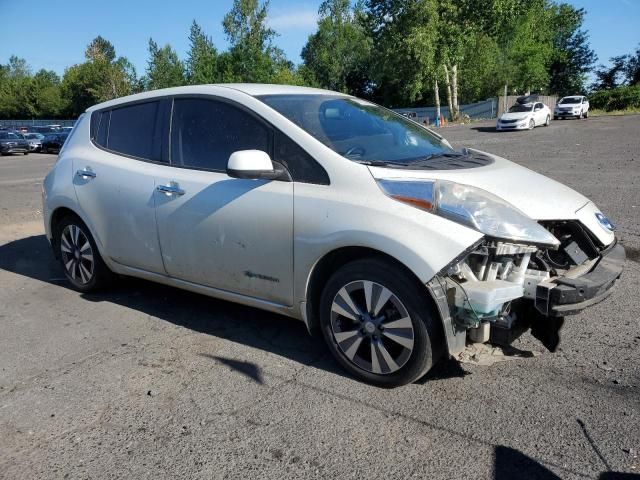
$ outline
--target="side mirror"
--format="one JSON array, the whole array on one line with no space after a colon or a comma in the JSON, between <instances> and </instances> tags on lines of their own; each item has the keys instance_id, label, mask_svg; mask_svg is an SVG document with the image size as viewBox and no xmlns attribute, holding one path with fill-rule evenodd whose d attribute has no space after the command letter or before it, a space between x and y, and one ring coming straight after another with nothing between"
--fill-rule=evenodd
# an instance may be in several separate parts
<instances>
[{"instance_id":1,"label":"side mirror","mask_svg":"<svg viewBox=\"0 0 640 480\"><path fill-rule=\"evenodd\" d=\"M271 180L288 178L285 170L281 167L275 167L267 153L259 150L242 150L231 153L227 166L227 173L231 178L248 179L262 179Z\"/></svg>"}]
</instances>

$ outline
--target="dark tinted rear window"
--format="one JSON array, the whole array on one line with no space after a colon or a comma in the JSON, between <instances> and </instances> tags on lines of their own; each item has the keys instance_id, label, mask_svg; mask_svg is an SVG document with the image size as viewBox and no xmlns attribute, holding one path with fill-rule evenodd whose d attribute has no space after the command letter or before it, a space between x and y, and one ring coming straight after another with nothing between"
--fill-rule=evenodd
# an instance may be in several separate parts
<instances>
[{"instance_id":1,"label":"dark tinted rear window","mask_svg":"<svg viewBox=\"0 0 640 480\"><path fill-rule=\"evenodd\" d=\"M118 108L111 111L107 141L107 148L111 150L138 158L156 161L161 161L161 129L158 124L160 116L158 115L159 105L158 101L136 104ZM101 123L105 120L103 115Z\"/></svg>"}]
</instances>

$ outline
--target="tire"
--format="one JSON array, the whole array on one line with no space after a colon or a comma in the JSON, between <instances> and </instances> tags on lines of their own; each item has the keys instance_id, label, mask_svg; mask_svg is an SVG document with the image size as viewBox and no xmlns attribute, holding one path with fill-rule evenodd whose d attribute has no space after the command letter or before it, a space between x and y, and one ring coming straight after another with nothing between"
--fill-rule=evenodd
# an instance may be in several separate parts
<instances>
[{"instance_id":1,"label":"tire","mask_svg":"<svg viewBox=\"0 0 640 480\"><path fill-rule=\"evenodd\" d=\"M374 385L389 388L405 385L419 379L435 364L442 354L444 345L442 333L424 288L409 274L391 262L374 258L352 261L343 266L332 275L325 286L319 303L321 331L330 351L343 368L361 380Z\"/></svg>"},{"instance_id":2,"label":"tire","mask_svg":"<svg viewBox=\"0 0 640 480\"><path fill-rule=\"evenodd\" d=\"M558 120L558 118L559 117L555 116L554 115L553 120Z\"/></svg>"},{"instance_id":3,"label":"tire","mask_svg":"<svg viewBox=\"0 0 640 480\"><path fill-rule=\"evenodd\" d=\"M28 155L29 152L23 152L23 155Z\"/></svg>"},{"instance_id":4,"label":"tire","mask_svg":"<svg viewBox=\"0 0 640 480\"><path fill-rule=\"evenodd\" d=\"M547 115L546 120L544 124L545 127L548 127L550 124L550 115Z\"/></svg>"},{"instance_id":5,"label":"tire","mask_svg":"<svg viewBox=\"0 0 640 480\"><path fill-rule=\"evenodd\" d=\"M588 109L585 113L584 111L584 119L588 119L589 117Z\"/></svg>"},{"instance_id":6,"label":"tire","mask_svg":"<svg viewBox=\"0 0 640 480\"><path fill-rule=\"evenodd\" d=\"M113 275L102 259L89 229L81 219L75 215L66 215L54 228L54 244L65 275L75 290L87 293L100 290L110 285L113 279Z\"/></svg>"},{"instance_id":7,"label":"tire","mask_svg":"<svg viewBox=\"0 0 640 480\"><path fill-rule=\"evenodd\" d=\"M535 122L532 118L529 123L529 130L533 130L535 127Z\"/></svg>"}]
</instances>

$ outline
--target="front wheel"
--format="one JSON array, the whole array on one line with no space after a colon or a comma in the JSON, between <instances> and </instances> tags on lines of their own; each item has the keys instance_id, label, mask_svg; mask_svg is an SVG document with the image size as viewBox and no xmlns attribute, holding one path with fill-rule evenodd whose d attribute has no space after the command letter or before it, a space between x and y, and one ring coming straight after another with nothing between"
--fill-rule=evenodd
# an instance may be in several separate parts
<instances>
[{"instance_id":1,"label":"front wheel","mask_svg":"<svg viewBox=\"0 0 640 480\"><path fill-rule=\"evenodd\" d=\"M369 383L384 387L394 387L411 383L424 375L438 359L443 345L442 336L436 326L431 307L427 300L427 291L413 278L400 268L387 261L371 258L349 263L336 271L326 284L320 300L320 321L324 338L332 354L345 369L357 377Z\"/></svg>"},{"instance_id":2,"label":"front wheel","mask_svg":"<svg viewBox=\"0 0 640 480\"><path fill-rule=\"evenodd\" d=\"M76 215L68 215L59 222L55 229L54 241L65 275L74 288L82 292L89 292L98 290L106 286L111 282L113 275L102 259L93 238L86 225Z\"/></svg>"},{"instance_id":3,"label":"front wheel","mask_svg":"<svg viewBox=\"0 0 640 480\"><path fill-rule=\"evenodd\" d=\"M587 119L589 115L588 116L588 111L589 110L585 111L583 115L585 119Z\"/></svg>"},{"instance_id":4,"label":"front wheel","mask_svg":"<svg viewBox=\"0 0 640 480\"><path fill-rule=\"evenodd\" d=\"M535 127L535 122L532 118L529 123L529 130L533 130Z\"/></svg>"}]
</instances>

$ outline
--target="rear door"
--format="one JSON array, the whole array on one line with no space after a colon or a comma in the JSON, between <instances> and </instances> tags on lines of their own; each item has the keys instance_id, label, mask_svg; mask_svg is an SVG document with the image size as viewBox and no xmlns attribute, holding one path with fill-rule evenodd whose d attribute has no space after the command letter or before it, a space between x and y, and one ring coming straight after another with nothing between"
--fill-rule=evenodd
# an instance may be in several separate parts
<instances>
[{"instance_id":1,"label":"rear door","mask_svg":"<svg viewBox=\"0 0 640 480\"><path fill-rule=\"evenodd\" d=\"M285 305L291 305L293 293L293 182L239 179L229 177L226 173L227 160L233 151L255 149L272 154L273 131L270 126L240 105L212 97L176 97L173 104L170 141L171 147L171 166L156 177L155 203L159 237L166 271L172 277Z\"/></svg>"},{"instance_id":2,"label":"rear door","mask_svg":"<svg viewBox=\"0 0 640 480\"><path fill-rule=\"evenodd\" d=\"M91 228L101 245L102 252L112 260L123 265L157 273L164 273L156 226L154 198L155 178L168 162L165 140L168 128L168 101L154 100L126 105L102 112L93 112L91 122L92 148L88 148L81 158L74 158L74 184L79 203Z\"/></svg>"}]
</instances>

